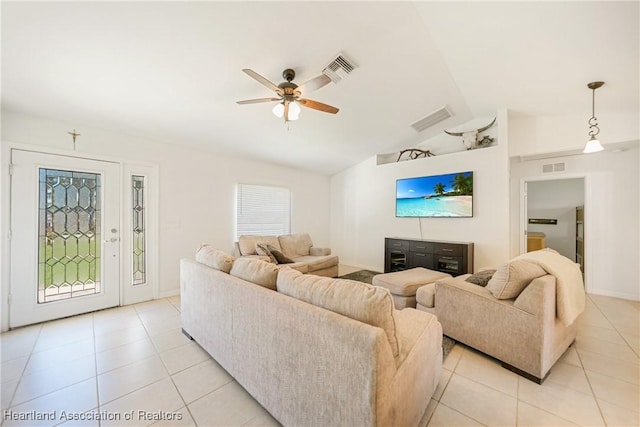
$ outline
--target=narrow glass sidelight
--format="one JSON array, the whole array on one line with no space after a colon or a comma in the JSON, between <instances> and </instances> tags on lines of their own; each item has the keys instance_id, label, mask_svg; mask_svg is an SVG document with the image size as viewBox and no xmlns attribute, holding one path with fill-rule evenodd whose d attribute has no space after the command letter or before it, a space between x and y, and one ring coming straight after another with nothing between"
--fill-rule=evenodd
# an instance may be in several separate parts
<instances>
[{"instance_id":1,"label":"narrow glass sidelight","mask_svg":"<svg viewBox=\"0 0 640 427\"><path fill-rule=\"evenodd\" d=\"M95 294L101 292L100 268L101 264L101 174L39 168L38 291L38 304Z\"/></svg>"},{"instance_id":2,"label":"narrow glass sidelight","mask_svg":"<svg viewBox=\"0 0 640 427\"><path fill-rule=\"evenodd\" d=\"M146 265L145 236L145 176L132 175L132 262L132 285L141 285L146 283Z\"/></svg>"}]
</instances>

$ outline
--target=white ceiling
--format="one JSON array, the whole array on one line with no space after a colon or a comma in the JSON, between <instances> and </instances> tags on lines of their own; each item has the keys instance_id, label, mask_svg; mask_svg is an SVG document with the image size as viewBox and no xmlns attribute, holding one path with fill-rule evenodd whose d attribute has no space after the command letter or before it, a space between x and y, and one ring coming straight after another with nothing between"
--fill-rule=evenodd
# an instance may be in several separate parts
<instances>
[{"instance_id":1,"label":"white ceiling","mask_svg":"<svg viewBox=\"0 0 640 427\"><path fill-rule=\"evenodd\" d=\"M2 108L74 123L79 131L86 125L159 141L249 157L328 174L334 173L374 155L412 147L476 117L493 117L499 107L530 115L585 114L585 124L591 112L591 92L585 87L589 81L604 80L607 84L597 92L596 112L609 114L639 112L639 2L629 2L231 2L2 2ZM249 67L278 85L284 68L295 68L298 84L316 76L341 51L360 66L342 82L325 86L306 97L341 108L336 116L304 108L299 119L288 127L271 113L272 104L236 105L237 100L272 96L270 91L240 71ZM409 124L446 105L455 116L418 134Z\"/></svg>"}]
</instances>

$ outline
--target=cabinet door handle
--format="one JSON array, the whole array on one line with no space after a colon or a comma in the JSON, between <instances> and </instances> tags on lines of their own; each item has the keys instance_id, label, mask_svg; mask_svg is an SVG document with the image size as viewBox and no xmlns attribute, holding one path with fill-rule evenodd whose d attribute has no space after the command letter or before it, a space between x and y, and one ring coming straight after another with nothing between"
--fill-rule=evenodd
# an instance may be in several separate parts
<instances>
[{"instance_id":1,"label":"cabinet door handle","mask_svg":"<svg viewBox=\"0 0 640 427\"><path fill-rule=\"evenodd\" d=\"M420 253L414 253L415 256L419 256L424 257L426 256L426 254Z\"/></svg>"},{"instance_id":2,"label":"cabinet door handle","mask_svg":"<svg viewBox=\"0 0 640 427\"><path fill-rule=\"evenodd\" d=\"M453 259L453 257L443 256L441 257L440 258L440 259L451 260Z\"/></svg>"},{"instance_id":3,"label":"cabinet door handle","mask_svg":"<svg viewBox=\"0 0 640 427\"><path fill-rule=\"evenodd\" d=\"M444 252L453 252L453 249L444 248L440 249Z\"/></svg>"}]
</instances>

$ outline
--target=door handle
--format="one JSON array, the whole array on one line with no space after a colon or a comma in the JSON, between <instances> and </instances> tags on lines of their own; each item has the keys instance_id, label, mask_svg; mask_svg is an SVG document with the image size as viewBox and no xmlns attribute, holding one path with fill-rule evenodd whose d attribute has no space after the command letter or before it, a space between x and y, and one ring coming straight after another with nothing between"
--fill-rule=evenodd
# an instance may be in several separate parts
<instances>
[{"instance_id":1,"label":"door handle","mask_svg":"<svg viewBox=\"0 0 640 427\"><path fill-rule=\"evenodd\" d=\"M107 243L114 243L118 241L119 239L117 237L113 237L109 239L106 239L102 242Z\"/></svg>"}]
</instances>

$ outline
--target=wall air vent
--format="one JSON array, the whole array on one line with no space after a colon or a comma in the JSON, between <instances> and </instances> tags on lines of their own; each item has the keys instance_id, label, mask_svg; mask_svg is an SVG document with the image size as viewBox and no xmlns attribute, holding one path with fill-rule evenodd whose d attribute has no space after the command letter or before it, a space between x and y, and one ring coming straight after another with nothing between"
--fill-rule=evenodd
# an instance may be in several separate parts
<instances>
[{"instance_id":1,"label":"wall air vent","mask_svg":"<svg viewBox=\"0 0 640 427\"><path fill-rule=\"evenodd\" d=\"M442 107L423 118L411 124L411 128L412 126L416 132L421 132L450 117L452 117L452 115L446 107Z\"/></svg>"},{"instance_id":2,"label":"wall air vent","mask_svg":"<svg viewBox=\"0 0 640 427\"><path fill-rule=\"evenodd\" d=\"M543 164L542 167L542 174L566 172L566 163L562 162L560 163L555 163Z\"/></svg>"},{"instance_id":3,"label":"wall air vent","mask_svg":"<svg viewBox=\"0 0 640 427\"><path fill-rule=\"evenodd\" d=\"M340 53L323 69L322 73L331 79L335 83L339 82L355 69L357 68L357 65L346 57L343 53Z\"/></svg>"}]
</instances>

